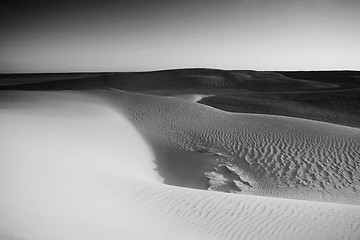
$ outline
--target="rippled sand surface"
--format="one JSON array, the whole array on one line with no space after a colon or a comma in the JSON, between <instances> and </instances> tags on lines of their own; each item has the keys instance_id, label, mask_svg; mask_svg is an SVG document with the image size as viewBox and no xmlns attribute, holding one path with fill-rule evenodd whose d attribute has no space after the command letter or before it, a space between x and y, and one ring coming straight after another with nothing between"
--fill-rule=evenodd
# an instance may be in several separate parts
<instances>
[{"instance_id":1,"label":"rippled sand surface","mask_svg":"<svg viewBox=\"0 0 360 240\"><path fill-rule=\"evenodd\" d=\"M233 114L184 100L130 93L122 91L96 91L34 92L11 91L0 94L0 239L9 240L56 239L249 239L357 239L360 235L359 179L360 129L302 119L256 114Z\"/></svg>"}]
</instances>

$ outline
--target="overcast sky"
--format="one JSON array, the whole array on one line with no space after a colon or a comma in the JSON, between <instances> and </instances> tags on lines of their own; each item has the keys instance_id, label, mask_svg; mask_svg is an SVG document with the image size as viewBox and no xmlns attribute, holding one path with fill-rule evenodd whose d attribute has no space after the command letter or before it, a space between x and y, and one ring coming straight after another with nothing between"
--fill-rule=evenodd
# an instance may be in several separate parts
<instances>
[{"instance_id":1,"label":"overcast sky","mask_svg":"<svg viewBox=\"0 0 360 240\"><path fill-rule=\"evenodd\" d=\"M228 1L212 0L195 0L173 1L169 0L89 1L13 1L0 3L0 72L58 72L81 71L136 71L191 67L202 67L230 69L281 70L306 70L349 69L360 70L360 0L232 0Z\"/></svg>"}]
</instances>

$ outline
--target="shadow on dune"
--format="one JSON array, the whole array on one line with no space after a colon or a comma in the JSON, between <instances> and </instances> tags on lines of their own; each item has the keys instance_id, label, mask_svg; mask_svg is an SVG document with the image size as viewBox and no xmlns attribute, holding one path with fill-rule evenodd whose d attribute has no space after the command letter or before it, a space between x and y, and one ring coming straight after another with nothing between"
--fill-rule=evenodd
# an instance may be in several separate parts
<instances>
[{"instance_id":1,"label":"shadow on dune","mask_svg":"<svg viewBox=\"0 0 360 240\"><path fill-rule=\"evenodd\" d=\"M205 172L208 171L214 167L216 159L212 157L199 152L193 152L174 149L167 146L152 142L150 145L155 156L155 163L157 166L155 170L158 171L159 175L163 178L165 184L178 186L199 189L207 190L209 186L208 181L205 176Z\"/></svg>"}]
</instances>

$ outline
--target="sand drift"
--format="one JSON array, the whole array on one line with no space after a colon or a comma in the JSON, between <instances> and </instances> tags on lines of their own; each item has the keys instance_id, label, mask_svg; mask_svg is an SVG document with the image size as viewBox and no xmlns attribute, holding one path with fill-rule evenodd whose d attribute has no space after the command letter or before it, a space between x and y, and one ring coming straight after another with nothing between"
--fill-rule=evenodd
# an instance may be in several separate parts
<instances>
[{"instance_id":1,"label":"sand drift","mask_svg":"<svg viewBox=\"0 0 360 240\"><path fill-rule=\"evenodd\" d=\"M234 114L221 111L189 101L110 90L95 91L34 92L16 91L3 91L0 97L0 239L8 240L19 239L23 240L44 239L59 240L102 239L357 239L360 235L360 129L296 118L251 114Z\"/></svg>"}]
</instances>

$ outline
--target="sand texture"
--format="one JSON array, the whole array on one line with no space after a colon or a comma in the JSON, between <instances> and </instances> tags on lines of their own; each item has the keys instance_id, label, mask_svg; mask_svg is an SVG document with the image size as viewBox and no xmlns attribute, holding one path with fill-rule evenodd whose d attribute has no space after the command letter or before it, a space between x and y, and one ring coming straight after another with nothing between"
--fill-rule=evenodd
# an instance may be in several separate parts
<instances>
[{"instance_id":1,"label":"sand texture","mask_svg":"<svg viewBox=\"0 0 360 240\"><path fill-rule=\"evenodd\" d=\"M205 106L180 100L122 92L107 94L114 106L119 106L144 135L148 137L152 142L193 153L193 161L200 159L206 163L199 163L199 172L203 172L203 176L196 180L203 181L205 177L212 180L207 184L209 188L229 192L233 191L251 194L301 199L359 204L360 156L360 129L314 121L287 117L253 114L234 114L225 112ZM179 167L193 171L185 161L184 165ZM174 180L175 185L183 185L180 178L178 183ZM159 162L158 167L162 168Z\"/></svg>"},{"instance_id":2,"label":"sand texture","mask_svg":"<svg viewBox=\"0 0 360 240\"><path fill-rule=\"evenodd\" d=\"M229 113L193 102L181 99L132 93L115 90L94 90L90 91L27 92L23 91L1 91L0 99L0 239L8 240L19 239L23 240L142 239L290 239L298 240L321 239L358 239L360 235L360 208L359 204L360 176L360 129L304 119L260 114Z\"/></svg>"}]
</instances>

